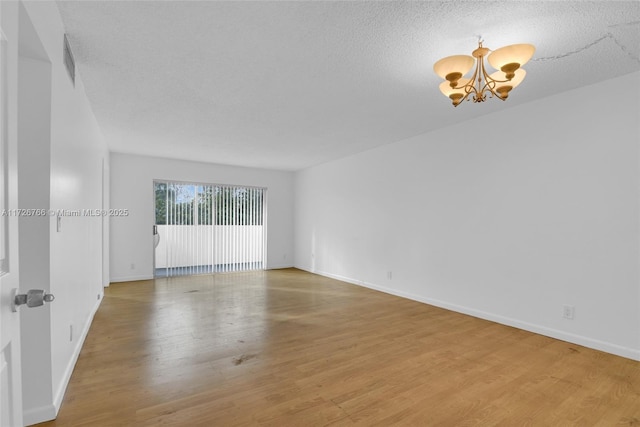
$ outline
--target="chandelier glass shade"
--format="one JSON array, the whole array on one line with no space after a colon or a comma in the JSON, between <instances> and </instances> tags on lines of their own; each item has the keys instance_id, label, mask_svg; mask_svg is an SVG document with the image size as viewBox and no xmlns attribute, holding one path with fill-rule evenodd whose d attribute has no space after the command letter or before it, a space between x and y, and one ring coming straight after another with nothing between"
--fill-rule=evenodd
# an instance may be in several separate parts
<instances>
[{"instance_id":1,"label":"chandelier glass shade","mask_svg":"<svg viewBox=\"0 0 640 427\"><path fill-rule=\"evenodd\" d=\"M482 41L479 41L477 49L472 52L472 56L464 55L456 55L443 58L434 64L434 72L446 80L439 85L441 92L452 100L454 107L459 105L463 100L473 100L473 102L484 102L489 97L496 97L502 100L507 100L510 91L519 85L525 79L526 71L520 67L528 62L535 52L535 47L530 44L518 44L506 46L494 51L482 46ZM493 72L488 71L484 61L486 57L489 65L497 71ZM469 73L473 69L471 77L463 77Z\"/></svg>"}]
</instances>

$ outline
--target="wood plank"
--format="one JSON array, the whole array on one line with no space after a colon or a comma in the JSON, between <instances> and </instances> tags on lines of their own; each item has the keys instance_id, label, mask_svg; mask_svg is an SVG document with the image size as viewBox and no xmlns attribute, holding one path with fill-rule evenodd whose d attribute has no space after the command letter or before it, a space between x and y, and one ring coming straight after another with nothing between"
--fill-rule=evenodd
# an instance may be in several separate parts
<instances>
[{"instance_id":1,"label":"wood plank","mask_svg":"<svg viewBox=\"0 0 640 427\"><path fill-rule=\"evenodd\" d=\"M640 363L572 344L293 269L258 272L218 274L111 284L94 320L69 385L58 419L40 426L127 426L172 425L183 426L302 425L306 426L409 425L475 426L480 425L617 425L640 426Z\"/></svg>"}]
</instances>

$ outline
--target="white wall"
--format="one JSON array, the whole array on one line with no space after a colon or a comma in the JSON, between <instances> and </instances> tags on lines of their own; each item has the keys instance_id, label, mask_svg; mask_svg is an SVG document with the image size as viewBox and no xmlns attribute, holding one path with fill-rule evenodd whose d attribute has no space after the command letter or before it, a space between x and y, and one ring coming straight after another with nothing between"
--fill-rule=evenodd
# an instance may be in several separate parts
<instances>
[{"instance_id":1,"label":"white wall","mask_svg":"<svg viewBox=\"0 0 640 427\"><path fill-rule=\"evenodd\" d=\"M337 161L298 172L295 181L295 265L300 268L632 358L640 359L639 210L638 145L640 141L638 92L640 73L635 73L486 116ZM564 304L575 306L575 320L562 318ZM458 108L483 108L468 103Z\"/></svg>"},{"instance_id":2,"label":"white wall","mask_svg":"<svg viewBox=\"0 0 640 427\"><path fill-rule=\"evenodd\" d=\"M2 20L10 48L19 51L20 60L9 64L9 86L18 96L9 105L10 110L22 112L18 131L19 163L19 206L43 209L93 209L102 207L102 163L108 160L108 152L89 104L79 74L73 87L63 64L62 51L64 31L55 2L1 2ZM102 263L103 247L108 245L102 238L102 218L81 217L63 218L61 231L57 233L55 215L35 220L20 219L20 272L25 274L20 286L22 292L32 288L45 288L57 297L49 306L34 308L21 307L21 319L24 422L30 424L55 418L86 333L103 292Z\"/></svg>"},{"instance_id":3,"label":"white wall","mask_svg":"<svg viewBox=\"0 0 640 427\"><path fill-rule=\"evenodd\" d=\"M154 179L215 184L241 185L263 187L267 187L267 268L280 268L293 266L293 173L192 162L117 153L111 153L110 172L111 209L129 209L129 216L112 217L110 221L110 276L112 282L149 279L153 277L153 244L152 227L154 223L154 194L153 183Z\"/></svg>"}]
</instances>

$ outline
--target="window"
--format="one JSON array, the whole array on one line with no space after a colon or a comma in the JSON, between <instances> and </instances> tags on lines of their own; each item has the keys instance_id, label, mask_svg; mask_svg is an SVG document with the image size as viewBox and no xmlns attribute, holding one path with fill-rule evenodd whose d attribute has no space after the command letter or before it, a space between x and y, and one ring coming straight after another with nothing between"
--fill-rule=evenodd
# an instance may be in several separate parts
<instances>
[{"instance_id":1,"label":"window","mask_svg":"<svg viewBox=\"0 0 640 427\"><path fill-rule=\"evenodd\" d=\"M266 250L266 237L265 216L266 188L172 182L168 181L154 181L156 227L159 237L155 252L156 276L169 276L189 274L202 274L215 272L263 269L265 264Z\"/></svg>"}]
</instances>

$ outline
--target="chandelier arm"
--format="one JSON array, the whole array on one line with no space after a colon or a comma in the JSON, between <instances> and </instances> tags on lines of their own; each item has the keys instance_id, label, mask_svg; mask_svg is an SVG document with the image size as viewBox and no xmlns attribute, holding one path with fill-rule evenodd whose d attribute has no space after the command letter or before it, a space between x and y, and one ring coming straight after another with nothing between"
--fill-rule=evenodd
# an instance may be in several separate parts
<instances>
[{"instance_id":1,"label":"chandelier arm","mask_svg":"<svg viewBox=\"0 0 640 427\"><path fill-rule=\"evenodd\" d=\"M491 98L496 97L505 102L508 96L508 90L504 93L500 92L499 94L496 90L497 83L509 83L514 79L499 80L493 78L487 74L486 69L483 65L483 72L485 79L485 84L483 88L483 92L486 89L491 93Z\"/></svg>"},{"instance_id":2,"label":"chandelier arm","mask_svg":"<svg viewBox=\"0 0 640 427\"><path fill-rule=\"evenodd\" d=\"M476 59L476 66L474 72L472 76L468 82L464 87L465 91L465 95L460 102L465 101L463 100L468 100L470 95L473 94L474 102L478 102L476 100L478 96L478 91L476 87L476 79L478 78L479 70L477 57Z\"/></svg>"},{"instance_id":3,"label":"chandelier arm","mask_svg":"<svg viewBox=\"0 0 640 427\"><path fill-rule=\"evenodd\" d=\"M489 97L493 98L495 96L499 97L495 91L496 83L500 82L491 78L487 73L486 69L484 65L484 57L481 57L482 71L485 83L482 87L482 93L487 91L492 95Z\"/></svg>"},{"instance_id":4,"label":"chandelier arm","mask_svg":"<svg viewBox=\"0 0 640 427\"><path fill-rule=\"evenodd\" d=\"M490 78L492 82L499 83L504 83L512 81L513 79L500 80L494 79L493 79L489 77Z\"/></svg>"},{"instance_id":5,"label":"chandelier arm","mask_svg":"<svg viewBox=\"0 0 640 427\"><path fill-rule=\"evenodd\" d=\"M484 64L484 56L481 52L476 59L477 63L478 76L477 80L476 97L473 102L483 102L486 100L486 96L485 92L488 90L493 96L493 91L490 86L491 80L487 74Z\"/></svg>"}]
</instances>

